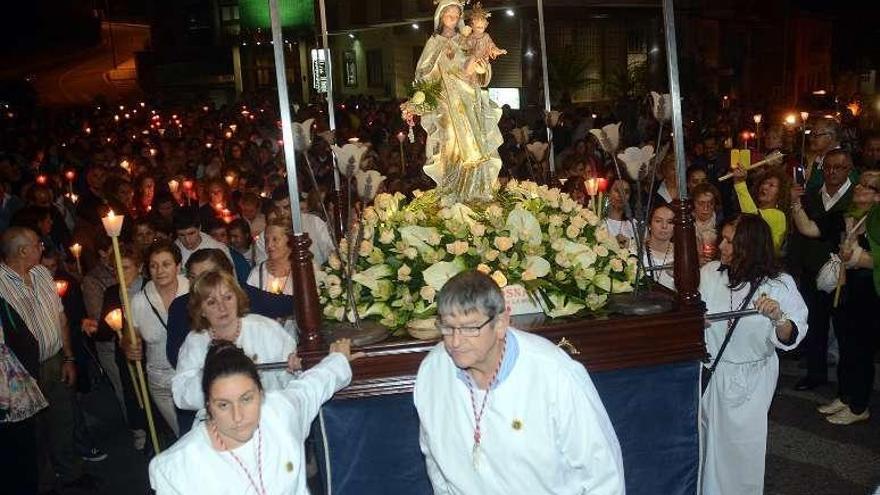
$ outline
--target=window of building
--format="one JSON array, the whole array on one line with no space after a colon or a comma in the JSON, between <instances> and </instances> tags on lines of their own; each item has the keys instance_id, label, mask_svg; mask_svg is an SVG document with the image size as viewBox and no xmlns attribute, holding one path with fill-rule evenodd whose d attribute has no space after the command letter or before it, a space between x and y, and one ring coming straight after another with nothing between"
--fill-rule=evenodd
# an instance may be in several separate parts
<instances>
[{"instance_id":1,"label":"window of building","mask_svg":"<svg viewBox=\"0 0 880 495\"><path fill-rule=\"evenodd\" d=\"M369 87L382 87L384 83L383 64L382 49L374 49L366 51L367 77L367 82Z\"/></svg>"},{"instance_id":2,"label":"window of building","mask_svg":"<svg viewBox=\"0 0 880 495\"><path fill-rule=\"evenodd\" d=\"M221 9L221 18L222 22L231 22L240 20L239 13L239 6L222 6Z\"/></svg>"}]
</instances>

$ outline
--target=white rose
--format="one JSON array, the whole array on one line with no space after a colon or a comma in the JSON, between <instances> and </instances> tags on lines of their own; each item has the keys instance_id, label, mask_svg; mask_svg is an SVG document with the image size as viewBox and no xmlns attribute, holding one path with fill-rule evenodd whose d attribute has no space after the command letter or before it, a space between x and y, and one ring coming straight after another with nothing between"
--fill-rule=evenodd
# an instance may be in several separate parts
<instances>
[{"instance_id":1,"label":"white rose","mask_svg":"<svg viewBox=\"0 0 880 495\"><path fill-rule=\"evenodd\" d=\"M458 256L467 253L469 245L466 241L456 241L452 243L446 244L446 251L453 255Z\"/></svg>"},{"instance_id":2,"label":"white rose","mask_svg":"<svg viewBox=\"0 0 880 495\"><path fill-rule=\"evenodd\" d=\"M609 265L612 271L619 272L623 271L624 267L623 263L619 258L615 258L613 259L612 259Z\"/></svg>"},{"instance_id":3,"label":"white rose","mask_svg":"<svg viewBox=\"0 0 880 495\"><path fill-rule=\"evenodd\" d=\"M394 240L394 234L392 230L386 229L382 229L380 233L379 242L386 245L392 243Z\"/></svg>"},{"instance_id":4,"label":"white rose","mask_svg":"<svg viewBox=\"0 0 880 495\"><path fill-rule=\"evenodd\" d=\"M326 277L326 284L329 286L334 286L341 285L341 279L336 275L332 275L332 274Z\"/></svg>"},{"instance_id":5,"label":"white rose","mask_svg":"<svg viewBox=\"0 0 880 495\"><path fill-rule=\"evenodd\" d=\"M476 267L476 270L480 272L488 275L491 271L491 269L488 265L481 263Z\"/></svg>"},{"instance_id":6,"label":"white rose","mask_svg":"<svg viewBox=\"0 0 880 495\"><path fill-rule=\"evenodd\" d=\"M413 95L410 101L411 101L412 104L417 105L424 103L425 99L425 94L421 91L416 91Z\"/></svg>"},{"instance_id":7,"label":"white rose","mask_svg":"<svg viewBox=\"0 0 880 495\"><path fill-rule=\"evenodd\" d=\"M608 250L605 246L599 245L599 246L595 248L595 252L598 257L606 257L610 254Z\"/></svg>"},{"instance_id":8,"label":"white rose","mask_svg":"<svg viewBox=\"0 0 880 495\"><path fill-rule=\"evenodd\" d=\"M328 263L330 267L334 270L340 270L342 266L342 262L336 254L337 253L332 253L329 257L328 259Z\"/></svg>"},{"instance_id":9,"label":"white rose","mask_svg":"<svg viewBox=\"0 0 880 495\"><path fill-rule=\"evenodd\" d=\"M496 260L498 257L500 253L499 251L493 249L489 249L484 255L484 259L491 262Z\"/></svg>"},{"instance_id":10,"label":"white rose","mask_svg":"<svg viewBox=\"0 0 880 495\"><path fill-rule=\"evenodd\" d=\"M408 247L402 253L405 258L410 259L416 259L418 255L418 251L413 247Z\"/></svg>"},{"instance_id":11,"label":"white rose","mask_svg":"<svg viewBox=\"0 0 880 495\"><path fill-rule=\"evenodd\" d=\"M434 299L436 295L436 291L433 287L429 286L425 286L420 289L420 295L423 300L430 304L434 302Z\"/></svg>"},{"instance_id":12,"label":"white rose","mask_svg":"<svg viewBox=\"0 0 880 495\"><path fill-rule=\"evenodd\" d=\"M439 245L442 239L439 233L435 232L431 232L426 242L431 246L435 246Z\"/></svg>"},{"instance_id":13,"label":"white rose","mask_svg":"<svg viewBox=\"0 0 880 495\"><path fill-rule=\"evenodd\" d=\"M371 240L365 239L360 244L358 252L360 256L365 257L369 256L373 248L373 244Z\"/></svg>"},{"instance_id":14,"label":"white rose","mask_svg":"<svg viewBox=\"0 0 880 495\"><path fill-rule=\"evenodd\" d=\"M580 232L581 228L578 227L573 223L567 227L565 232L567 237L571 239L576 239Z\"/></svg>"},{"instance_id":15,"label":"white rose","mask_svg":"<svg viewBox=\"0 0 880 495\"><path fill-rule=\"evenodd\" d=\"M525 281L535 280L537 278L534 272L533 273L530 269L526 269L526 270L522 272L521 277L522 280Z\"/></svg>"},{"instance_id":16,"label":"white rose","mask_svg":"<svg viewBox=\"0 0 880 495\"><path fill-rule=\"evenodd\" d=\"M504 236L500 236L495 238L494 242L494 246L502 252L506 252L513 247L513 242L510 237Z\"/></svg>"},{"instance_id":17,"label":"white rose","mask_svg":"<svg viewBox=\"0 0 880 495\"><path fill-rule=\"evenodd\" d=\"M483 224L479 223L475 223L470 225L470 231L473 236L477 237L481 237L486 233L486 228Z\"/></svg>"},{"instance_id":18,"label":"white rose","mask_svg":"<svg viewBox=\"0 0 880 495\"><path fill-rule=\"evenodd\" d=\"M337 307L333 312L333 318L338 321L343 321L345 315L345 311L343 307Z\"/></svg>"},{"instance_id":19,"label":"white rose","mask_svg":"<svg viewBox=\"0 0 880 495\"><path fill-rule=\"evenodd\" d=\"M374 208L373 207L369 207L364 210L363 218L365 222L369 224L370 223L374 223L378 222L379 218Z\"/></svg>"},{"instance_id":20,"label":"white rose","mask_svg":"<svg viewBox=\"0 0 880 495\"><path fill-rule=\"evenodd\" d=\"M397 280L403 282L407 282L411 280L411 269L408 265L404 264L398 269L397 274Z\"/></svg>"},{"instance_id":21,"label":"white rose","mask_svg":"<svg viewBox=\"0 0 880 495\"><path fill-rule=\"evenodd\" d=\"M328 287L328 291L327 291L329 296L334 299L339 297L342 293L342 289L341 285L332 285Z\"/></svg>"},{"instance_id":22,"label":"white rose","mask_svg":"<svg viewBox=\"0 0 880 495\"><path fill-rule=\"evenodd\" d=\"M495 281L497 285L501 288L505 287L508 283L508 281L504 274L497 270L491 274L491 278Z\"/></svg>"}]
</instances>

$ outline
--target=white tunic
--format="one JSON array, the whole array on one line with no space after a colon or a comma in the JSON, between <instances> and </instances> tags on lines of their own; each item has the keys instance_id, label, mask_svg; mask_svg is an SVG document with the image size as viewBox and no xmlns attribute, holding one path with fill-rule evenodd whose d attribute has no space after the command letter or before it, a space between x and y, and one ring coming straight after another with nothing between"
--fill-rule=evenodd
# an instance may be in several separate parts
<instances>
[{"instance_id":1,"label":"white tunic","mask_svg":"<svg viewBox=\"0 0 880 495\"><path fill-rule=\"evenodd\" d=\"M606 228L610 236L616 238L619 236L626 238L626 246L631 249L636 249L635 239L635 235L631 221L627 220L618 220L609 218L605 218L605 222Z\"/></svg>"},{"instance_id":2,"label":"white tunic","mask_svg":"<svg viewBox=\"0 0 880 495\"><path fill-rule=\"evenodd\" d=\"M178 408L188 410L198 410L204 408L204 397L202 391L202 372L211 337L208 331L196 332L192 331L187 336L180 350L177 369L172 381L172 390L174 401ZM287 361L289 355L296 351L296 342L275 320L256 314L248 314L242 318L241 332L235 343L239 347L258 364L265 363ZM265 390L277 390L287 387L295 377L285 370L261 372L261 380Z\"/></svg>"},{"instance_id":3,"label":"white tunic","mask_svg":"<svg viewBox=\"0 0 880 495\"><path fill-rule=\"evenodd\" d=\"M147 360L146 369L151 382L164 387L170 387L175 371L167 359L166 350L168 312L165 307L153 281L149 281L142 290L137 292L132 299L132 323L138 330L145 343ZM178 275L176 298L189 292L189 281L185 276Z\"/></svg>"},{"instance_id":4,"label":"white tunic","mask_svg":"<svg viewBox=\"0 0 880 495\"><path fill-rule=\"evenodd\" d=\"M475 423L468 387L441 342L432 350L420 366L414 390L414 400L421 423L420 445L435 494L498 494L561 495L590 493L594 495L623 494L625 490L621 453L617 438L603 405L585 368L544 338L509 328L503 368L510 371L491 391L481 422L481 440L479 466L475 468L472 455ZM483 391L477 391L475 397L478 408L482 402ZM511 346L518 347L518 352L512 357Z\"/></svg>"},{"instance_id":5,"label":"white tunic","mask_svg":"<svg viewBox=\"0 0 880 495\"><path fill-rule=\"evenodd\" d=\"M674 263L674 247L670 242L666 252L650 250L646 246L643 256L643 263L646 268L654 266L662 266ZM671 267L666 269L653 271L648 274L657 283L675 292L674 269Z\"/></svg>"},{"instance_id":6,"label":"white tunic","mask_svg":"<svg viewBox=\"0 0 880 495\"><path fill-rule=\"evenodd\" d=\"M310 213L302 212L302 226L303 232L307 233L311 241L310 250L313 256L313 262L317 270L326 263L330 255L334 249L327 223L316 215ZM259 263L266 260L265 245L265 233L261 233L254 241L256 245L255 263Z\"/></svg>"},{"instance_id":7,"label":"white tunic","mask_svg":"<svg viewBox=\"0 0 880 495\"><path fill-rule=\"evenodd\" d=\"M314 367L303 373L299 379L291 382L284 389L266 392L260 413L259 431L247 442L233 451L251 475L255 483L259 484L256 448L261 443L262 478L267 494L274 495L286 494L307 495L306 475L306 462L303 445L322 404L351 381L351 369L347 360L342 354L332 353ZM200 423L167 450L152 460L149 467L150 482L157 495L182 494L212 494L249 495L257 493L244 471L228 452L219 452L213 448L205 423Z\"/></svg>"},{"instance_id":8,"label":"white tunic","mask_svg":"<svg viewBox=\"0 0 880 495\"><path fill-rule=\"evenodd\" d=\"M285 295L293 295L293 286L292 271L285 277L275 277L269 271L267 266L268 262L264 261L253 267L247 279L247 284L267 292L273 292L273 283L282 289L281 293Z\"/></svg>"},{"instance_id":9,"label":"white tunic","mask_svg":"<svg viewBox=\"0 0 880 495\"><path fill-rule=\"evenodd\" d=\"M782 273L778 278L762 283L752 298L752 302L763 294L779 302L781 309L797 327L797 336L792 344L786 345L779 341L771 321L766 316L756 315L741 318L701 401L701 450L703 454L701 469L703 495L763 494L764 471L767 436L767 417L777 381L779 366L776 349L789 350L795 348L806 335L808 310L792 278ZM700 293L709 313L738 310L749 291L748 285L732 292L732 304L727 273L718 271L721 262L715 261L705 265L701 271ZM727 332L727 321L718 321L705 330L707 350L714 360ZM748 308L755 306L749 302Z\"/></svg>"}]
</instances>

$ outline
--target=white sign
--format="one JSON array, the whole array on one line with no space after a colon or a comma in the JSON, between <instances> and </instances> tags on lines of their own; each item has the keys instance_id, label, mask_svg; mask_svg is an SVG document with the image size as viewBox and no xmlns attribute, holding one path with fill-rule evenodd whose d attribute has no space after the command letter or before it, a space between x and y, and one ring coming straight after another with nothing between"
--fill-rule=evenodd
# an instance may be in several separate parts
<instances>
[{"instance_id":1,"label":"white sign","mask_svg":"<svg viewBox=\"0 0 880 495\"><path fill-rule=\"evenodd\" d=\"M540 305L529 294L523 286L519 285L508 285L501 289L504 293L506 305L510 312L510 316L539 313L544 312Z\"/></svg>"},{"instance_id":2,"label":"white sign","mask_svg":"<svg viewBox=\"0 0 880 495\"><path fill-rule=\"evenodd\" d=\"M312 87L317 91L321 93L327 93L326 53L323 49L311 49L312 75Z\"/></svg>"}]
</instances>

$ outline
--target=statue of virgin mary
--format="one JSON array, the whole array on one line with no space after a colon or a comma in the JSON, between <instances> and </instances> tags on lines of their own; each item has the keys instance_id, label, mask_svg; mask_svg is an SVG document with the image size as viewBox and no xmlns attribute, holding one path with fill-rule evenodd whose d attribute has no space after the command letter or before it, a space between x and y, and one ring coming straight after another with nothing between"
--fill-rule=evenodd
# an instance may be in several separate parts
<instances>
[{"instance_id":1,"label":"statue of virgin mary","mask_svg":"<svg viewBox=\"0 0 880 495\"><path fill-rule=\"evenodd\" d=\"M434 33L427 41L416 67L415 80L439 81L441 89L436 108L421 115L421 124L427 132L425 173L435 181L438 192L444 204L486 202L491 200L502 164L497 148L504 142L497 126L503 112L474 81L473 75L465 72L473 70L463 44L463 4L457 0L439 0L434 17Z\"/></svg>"}]
</instances>

